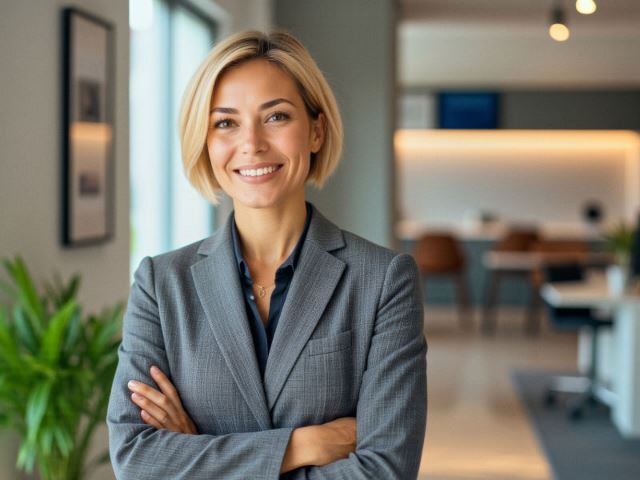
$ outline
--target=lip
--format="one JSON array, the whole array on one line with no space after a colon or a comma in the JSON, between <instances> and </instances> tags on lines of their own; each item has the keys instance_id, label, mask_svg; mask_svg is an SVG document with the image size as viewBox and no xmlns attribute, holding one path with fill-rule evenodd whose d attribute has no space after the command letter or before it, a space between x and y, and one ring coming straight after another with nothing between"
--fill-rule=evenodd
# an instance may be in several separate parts
<instances>
[{"instance_id":1,"label":"lip","mask_svg":"<svg viewBox=\"0 0 640 480\"><path fill-rule=\"evenodd\" d=\"M238 176L241 181L252 184L257 184L266 182L270 180L279 173L282 169L283 164L261 164L257 165L243 166L233 170L236 175ZM261 176L244 176L240 174L239 170L249 169L253 169L266 168L271 166L278 167L275 171Z\"/></svg>"}]
</instances>

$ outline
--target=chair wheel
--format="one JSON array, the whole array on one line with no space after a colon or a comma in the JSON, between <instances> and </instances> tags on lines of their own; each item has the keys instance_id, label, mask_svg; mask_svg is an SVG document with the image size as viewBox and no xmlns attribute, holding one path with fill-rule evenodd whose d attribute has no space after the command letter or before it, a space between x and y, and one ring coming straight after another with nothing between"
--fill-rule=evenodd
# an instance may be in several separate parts
<instances>
[{"instance_id":1,"label":"chair wheel","mask_svg":"<svg viewBox=\"0 0 640 480\"><path fill-rule=\"evenodd\" d=\"M544 396L543 399L544 406L549 407L551 407L555 405L557 400L557 396L556 396L555 392L549 391L547 391Z\"/></svg>"},{"instance_id":2,"label":"chair wheel","mask_svg":"<svg viewBox=\"0 0 640 480\"><path fill-rule=\"evenodd\" d=\"M575 406L570 408L569 413L569 417L572 421L576 421L581 419L583 415L583 410L581 406Z\"/></svg>"}]
</instances>

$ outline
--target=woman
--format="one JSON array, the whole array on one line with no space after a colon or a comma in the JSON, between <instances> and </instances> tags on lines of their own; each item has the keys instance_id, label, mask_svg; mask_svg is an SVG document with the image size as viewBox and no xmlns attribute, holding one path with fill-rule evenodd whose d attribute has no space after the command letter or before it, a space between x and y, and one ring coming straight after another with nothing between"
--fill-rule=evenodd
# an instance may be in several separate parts
<instances>
[{"instance_id":1,"label":"woman","mask_svg":"<svg viewBox=\"0 0 640 480\"><path fill-rule=\"evenodd\" d=\"M276 479L281 477L300 479L409 479L417 476L425 430L426 412L426 343L422 332L423 312L417 268L409 255L394 253L336 227L304 199L306 182L321 186L336 167L341 152L342 126L334 96L314 61L300 43L287 33L241 32L215 47L196 73L184 97L181 118L182 155L188 179L212 203L221 189L233 200L234 210L224 226L207 239L153 258L145 257L136 271L124 323L122 343L108 411L111 459L118 479Z\"/></svg>"}]
</instances>

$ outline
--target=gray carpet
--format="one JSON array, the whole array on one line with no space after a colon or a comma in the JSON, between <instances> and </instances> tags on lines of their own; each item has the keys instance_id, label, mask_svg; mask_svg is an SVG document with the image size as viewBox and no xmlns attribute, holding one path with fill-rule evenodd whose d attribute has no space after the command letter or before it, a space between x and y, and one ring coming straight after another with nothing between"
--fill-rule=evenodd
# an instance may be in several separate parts
<instances>
[{"instance_id":1,"label":"gray carpet","mask_svg":"<svg viewBox=\"0 0 640 480\"><path fill-rule=\"evenodd\" d=\"M519 371L513 373L513 380L520 398L525 406L538 438L557 480L640 480L640 440L625 440L617 431L611 422L608 408L603 406L587 407L583 419L576 421L569 420L566 411L566 400L569 396L559 396L557 404L553 407L545 407L542 400L550 377L560 372L525 372Z\"/></svg>"}]
</instances>

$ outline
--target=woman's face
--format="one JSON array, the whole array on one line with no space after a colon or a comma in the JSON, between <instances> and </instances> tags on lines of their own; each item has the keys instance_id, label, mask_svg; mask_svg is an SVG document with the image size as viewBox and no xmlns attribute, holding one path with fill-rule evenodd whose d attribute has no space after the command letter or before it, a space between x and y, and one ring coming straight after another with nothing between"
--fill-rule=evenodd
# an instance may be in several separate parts
<instances>
[{"instance_id":1,"label":"woman's face","mask_svg":"<svg viewBox=\"0 0 640 480\"><path fill-rule=\"evenodd\" d=\"M323 140L323 114L316 121L310 118L305 108L304 103L293 79L281 69L265 60L257 59L227 70L219 77L212 100L207 145L209 155L215 177L223 190L237 203L252 208L266 208L279 205L288 200L304 198L304 186L310 169L310 153L319 151Z\"/></svg>"}]
</instances>

